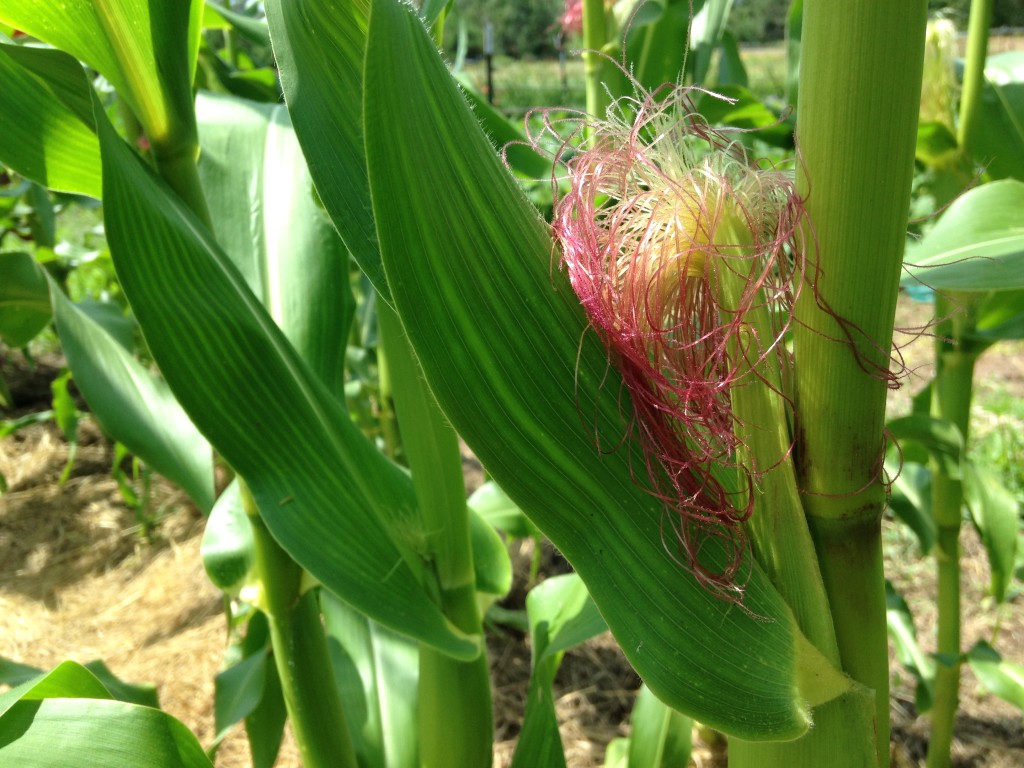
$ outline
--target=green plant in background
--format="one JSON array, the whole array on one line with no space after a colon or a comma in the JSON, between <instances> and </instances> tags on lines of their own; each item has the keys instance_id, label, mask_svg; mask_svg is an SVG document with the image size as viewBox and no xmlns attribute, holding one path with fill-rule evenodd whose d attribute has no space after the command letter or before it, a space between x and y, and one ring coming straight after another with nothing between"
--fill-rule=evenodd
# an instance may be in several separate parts
<instances>
[{"instance_id":1,"label":"green plant in background","mask_svg":"<svg viewBox=\"0 0 1024 768\"><path fill-rule=\"evenodd\" d=\"M929 49L930 70L918 139L918 157L925 167L936 207L945 211L908 255L908 261L925 268L913 267L904 282L920 281L935 290L936 374L915 405L915 415L891 423L890 430L904 445L907 475L896 484L893 507L917 531L923 552L935 555L938 575L938 638L934 661L923 658L914 639L895 629L894 638L904 661L918 679L918 708L931 710L932 730L928 755L929 768L949 765L962 664L971 663L988 688L1018 706L1024 697L1012 662L1001 660L991 646L999 630L964 653L961 635L960 531L965 509L981 536L993 575L988 591L1000 606L1008 601L1017 556L1020 502L995 474L972 457L970 420L975 365L981 354L1001 340L1020 338L1022 294L1019 275L1024 177L1016 161L1024 142L1019 126L1022 107L1020 85L999 75L1001 57L986 58L993 5L987 0L972 2L962 88L956 87L948 25L938 21ZM1017 122L1018 127L996 133L982 126ZM954 200L961 190L977 182L985 182ZM895 615L910 616L905 604Z\"/></svg>"},{"instance_id":2,"label":"green plant in background","mask_svg":"<svg viewBox=\"0 0 1024 768\"><path fill-rule=\"evenodd\" d=\"M686 280L708 277L725 358L736 366L723 426L667 431L660 452L713 436L722 442L675 480L679 462L650 463L650 450L623 436L643 391L600 342L563 271L551 269L551 230L525 196L456 88L427 31L443 14L439 3L425 3L422 18L394 2L268 2L268 21L193 4L125 0L101 6L76 0L60 11L30 0L8 0L0 17L65 50L115 84L120 112L96 95L77 60L57 50L0 44L0 60L15 86L0 93L4 110L34 96L26 121L0 138L0 159L43 185L103 197L105 226L118 278L163 378L157 377L51 282L48 292L65 353L88 403L109 432L211 513L202 549L211 580L231 595L232 664L217 680L218 739L244 718L255 765L272 765L287 713L306 765L489 765L492 735L482 615L511 581L507 553L494 530L495 506L464 498L456 433L467 441L501 487L572 563L577 575L540 584L526 600L533 649L531 695L515 761L523 766L563 763L550 687L563 651L608 626L647 685L634 714L632 740L607 759L639 768L686 755L689 715L730 735L733 765L883 766L888 762L888 679L879 527L885 498L880 467L888 357L909 199L924 35L924 1L894 9L877 0L844 8L842 25L821 1L803 7L797 186L763 187L745 148L729 146L722 167L677 149L661 157L655 184L695 186L705 197L685 216L652 198L658 225L636 231L637 249L667 242L636 282L664 308ZM45 746L59 733L82 760L107 765L118 739L131 744L133 765L210 765L194 737L166 714L112 699L101 679L70 663L0 696L0 756L21 762L58 760ZM681 75L690 4L672 1L635 18L622 47L645 94L666 82L708 83L715 50L721 78L743 79L741 61L723 30L729 2L700 3ZM684 521L684 555L666 546L664 490L711 478L719 488L727 527L704 537ZM593 57L588 105L602 118L604 98L631 95L633 86L602 58ZM694 125L732 121L745 128L774 122L770 109L730 111L702 98ZM590 47L619 55L604 3L589 3ZM369 389L387 418L370 440L349 410ZM598 220L627 193L613 185L577 199ZM796 294L792 357L778 341L780 298ZM269 38L287 106L249 102L236 94L276 100L277 84L265 78ZM212 478L213 449L238 477L215 501ZM657 123L639 123L638 143L688 141ZM551 167L511 147L507 164L518 171ZM479 112L492 137L521 136L493 113ZM226 40L220 51L199 45L203 24ZM718 594L686 570L726 577ZM198 71L214 93L191 97ZM771 260L749 258L765 241L775 246ZM983 647L974 656L990 671L1000 665ZM697 244L702 267L677 262ZM753 194L787 188L764 207ZM529 530L515 512L503 524ZM850 72L846 61L875 62Z\"/></svg>"}]
</instances>

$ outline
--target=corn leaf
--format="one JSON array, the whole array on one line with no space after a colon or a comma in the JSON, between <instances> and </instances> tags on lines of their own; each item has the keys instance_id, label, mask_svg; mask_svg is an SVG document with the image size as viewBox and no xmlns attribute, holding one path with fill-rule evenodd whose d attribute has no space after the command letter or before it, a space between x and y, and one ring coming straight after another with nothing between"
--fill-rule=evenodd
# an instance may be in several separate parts
<instances>
[{"instance_id":1,"label":"corn leaf","mask_svg":"<svg viewBox=\"0 0 1024 768\"><path fill-rule=\"evenodd\" d=\"M645 685L640 691L635 702L631 716L631 732L629 741L628 768L670 768L688 765L692 748L692 720L668 707L651 693Z\"/></svg>"},{"instance_id":2,"label":"corn leaf","mask_svg":"<svg viewBox=\"0 0 1024 768\"><path fill-rule=\"evenodd\" d=\"M985 642L980 641L968 652L967 659L974 673L986 688L1000 698L1024 711L1024 665L1003 659L997 651Z\"/></svg>"},{"instance_id":3,"label":"corn leaf","mask_svg":"<svg viewBox=\"0 0 1024 768\"><path fill-rule=\"evenodd\" d=\"M348 284L349 256L325 212L318 206L313 185L284 105L257 103L230 96L200 93L196 106L202 151L198 169L218 241L296 350L332 392L341 397L345 342L354 309L354 299Z\"/></svg>"},{"instance_id":4,"label":"corn leaf","mask_svg":"<svg viewBox=\"0 0 1024 768\"><path fill-rule=\"evenodd\" d=\"M552 244L546 227L517 188L476 123L417 17L392 0L378 0L373 7L366 54L365 135L375 218L392 295L432 390L454 425L504 489L574 565L631 662L661 700L716 727L754 739L797 737L807 726L796 680L795 629L790 612L762 572L752 565L743 611L708 594L665 550L661 506L638 484L636 468L644 461L633 446L605 454L595 446L595 428L607 445L615 445L624 430L620 387L563 274L550 268ZM723 554L708 543L710 562Z\"/></svg>"},{"instance_id":5,"label":"corn leaf","mask_svg":"<svg viewBox=\"0 0 1024 768\"><path fill-rule=\"evenodd\" d=\"M104 75L127 102L145 127L153 144L193 139L196 135L191 85L196 66L202 3L176 0L66 0L56 3L45 0L5 0L0 7L0 20L71 54Z\"/></svg>"},{"instance_id":6,"label":"corn leaf","mask_svg":"<svg viewBox=\"0 0 1024 768\"><path fill-rule=\"evenodd\" d=\"M976 130L972 133L971 141L967 149L975 160L984 166L988 175L993 179L1013 178L1024 182L1024 52L1012 51L990 56L986 62L984 83Z\"/></svg>"},{"instance_id":7,"label":"corn leaf","mask_svg":"<svg viewBox=\"0 0 1024 768\"><path fill-rule=\"evenodd\" d=\"M907 248L903 285L922 283L938 290L973 291L1004 291L1024 289L1024 220L1020 217L1024 206L1024 181L1004 180L983 185L969 191L949 206L937 223L916 246Z\"/></svg>"},{"instance_id":8,"label":"corn leaf","mask_svg":"<svg viewBox=\"0 0 1024 768\"><path fill-rule=\"evenodd\" d=\"M196 738L183 724L159 709L114 700L97 677L84 667L73 662L65 662L46 675L23 684L0 696L0 763L21 768L162 768L213 768Z\"/></svg>"},{"instance_id":9,"label":"corn leaf","mask_svg":"<svg viewBox=\"0 0 1024 768\"><path fill-rule=\"evenodd\" d=\"M408 638L391 631L356 611L329 592L322 592L321 601L336 682L360 764L366 768L414 768L419 765L418 754L417 710L418 688L417 645Z\"/></svg>"},{"instance_id":10,"label":"corn leaf","mask_svg":"<svg viewBox=\"0 0 1024 768\"><path fill-rule=\"evenodd\" d=\"M362 71L368 9L366 0L326 3L315 0L269 0L265 5L283 90L295 129L321 198L352 255L380 294L389 301L390 293L382 266L372 217L363 140L362 109Z\"/></svg>"},{"instance_id":11,"label":"corn leaf","mask_svg":"<svg viewBox=\"0 0 1024 768\"><path fill-rule=\"evenodd\" d=\"M33 48L0 43L0 81L5 85L0 90L0 161L25 177L54 190L99 197L101 184L99 149L93 129L88 83L80 64L65 53L50 49Z\"/></svg>"},{"instance_id":12,"label":"corn leaf","mask_svg":"<svg viewBox=\"0 0 1024 768\"><path fill-rule=\"evenodd\" d=\"M419 563L407 542L396 542L386 525L406 517L416 507L409 478L366 441L336 400L292 347L204 226L115 134L101 110L96 110L104 167L105 227L118 276L154 356L173 393L205 436L249 485L270 531L291 556L315 577L369 615L451 655L474 658L480 649L475 639L458 635L451 629L419 579Z\"/></svg>"},{"instance_id":13,"label":"corn leaf","mask_svg":"<svg viewBox=\"0 0 1024 768\"><path fill-rule=\"evenodd\" d=\"M1017 537L1019 526L1019 504L1013 492L1004 486L997 475L983 467L967 462L964 467L963 480L964 498L970 511L972 519L980 534L987 553L991 571L990 592L998 603L1005 602L1012 579L1017 552Z\"/></svg>"},{"instance_id":14,"label":"corn leaf","mask_svg":"<svg viewBox=\"0 0 1024 768\"><path fill-rule=\"evenodd\" d=\"M204 513L213 507L214 493L212 454L209 444L202 436L179 405L165 383L141 364L102 327L74 305L55 283L51 283L50 294L62 347L77 384L93 413L106 432L157 471L181 487Z\"/></svg>"},{"instance_id":15,"label":"corn leaf","mask_svg":"<svg viewBox=\"0 0 1024 768\"><path fill-rule=\"evenodd\" d=\"M30 254L17 252L7 252L0 255L0 340L11 347L22 347L37 335L49 322L52 316L49 299L49 287L44 274Z\"/></svg>"},{"instance_id":16,"label":"corn leaf","mask_svg":"<svg viewBox=\"0 0 1024 768\"><path fill-rule=\"evenodd\" d=\"M553 682L565 651L605 631L607 627L589 596L585 585L576 573L549 578L530 591L526 599L530 629L532 664L530 683L523 725L512 763L513 768L527 768L531 766L565 766L565 760L554 705Z\"/></svg>"}]
</instances>

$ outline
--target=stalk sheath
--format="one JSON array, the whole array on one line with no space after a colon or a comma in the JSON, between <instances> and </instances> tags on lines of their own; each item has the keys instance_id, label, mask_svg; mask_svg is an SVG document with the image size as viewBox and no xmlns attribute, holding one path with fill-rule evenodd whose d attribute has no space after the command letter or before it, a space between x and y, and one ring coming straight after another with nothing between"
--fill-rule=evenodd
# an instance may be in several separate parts
<instances>
[{"instance_id":1,"label":"stalk sheath","mask_svg":"<svg viewBox=\"0 0 1024 768\"><path fill-rule=\"evenodd\" d=\"M261 590L261 607L267 614L274 658L281 684L287 710L305 768L356 768L357 760L331 670L331 662L315 589L301 593L302 569L278 544L264 524L251 494L243 483L242 490L243 504L253 530L255 555L255 571Z\"/></svg>"},{"instance_id":2,"label":"stalk sheath","mask_svg":"<svg viewBox=\"0 0 1024 768\"><path fill-rule=\"evenodd\" d=\"M797 327L794 334L796 402L796 462L806 511L830 603L844 671L875 694L875 743L878 766L888 766L888 667L884 586L881 564L880 521L885 502L882 468L884 418L894 317L909 208L922 73L927 2L916 0L894 4L883 0L859 0L844 5L841 12L824 0L806 0L804 7L797 139L801 160L797 177L811 224L804 240L819 268L810 274L796 306Z\"/></svg>"}]
</instances>

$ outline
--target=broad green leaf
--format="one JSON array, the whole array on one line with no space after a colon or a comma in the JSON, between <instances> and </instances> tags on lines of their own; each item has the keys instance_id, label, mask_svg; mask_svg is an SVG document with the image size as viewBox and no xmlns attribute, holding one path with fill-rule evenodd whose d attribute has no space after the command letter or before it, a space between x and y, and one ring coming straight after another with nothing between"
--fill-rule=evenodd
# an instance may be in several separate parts
<instances>
[{"instance_id":1,"label":"broad green leaf","mask_svg":"<svg viewBox=\"0 0 1024 768\"><path fill-rule=\"evenodd\" d=\"M125 315L124 307L114 302L106 301L95 301L86 299L75 303L76 307L98 325L125 350L131 351L134 347L136 326L133 319Z\"/></svg>"},{"instance_id":2,"label":"broad green leaf","mask_svg":"<svg viewBox=\"0 0 1024 768\"><path fill-rule=\"evenodd\" d=\"M96 418L107 432L155 470L180 486L205 513L213 507L213 468L210 447L181 408L164 382L145 368L102 328L74 305L55 284L51 283L50 294L62 347L77 384Z\"/></svg>"},{"instance_id":3,"label":"broad green leaf","mask_svg":"<svg viewBox=\"0 0 1024 768\"><path fill-rule=\"evenodd\" d=\"M689 764L692 747L692 720L668 707L654 696L648 687L643 685L635 701L630 721L631 726L628 767L633 768L674 768Z\"/></svg>"},{"instance_id":4,"label":"broad green leaf","mask_svg":"<svg viewBox=\"0 0 1024 768\"><path fill-rule=\"evenodd\" d=\"M418 657L416 644L408 638L397 634L357 612L327 591L321 593L321 602L336 681L360 763L365 768L415 768L418 764L417 733Z\"/></svg>"},{"instance_id":5,"label":"broad green leaf","mask_svg":"<svg viewBox=\"0 0 1024 768\"><path fill-rule=\"evenodd\" d=\"M635 468L644 464L635 445L604 454L595 445L594 430L613 446L624 430L620 384L594 334L584 332L588 325L564 274L550 268L552 244L547 230L509 176L461 98L418 19L397 2L378 0L373 6L366 60L366 142L375 215L392 294L433 392L458 431L494 477L576 568L633 666L661 699L719 728L751 738L795 738L806 729L805 709L798 693L795 626L787 607L759 568L753 566L745 589L746 612L713 597L666 552L661 505L638 484ZM710 563L723 554L710 541L706 548Z\"/></svg>"},{"instance_id":6,"label":"broad green leaf","mask_svg":"<svg viewBox=\"0 0 1024 768\"><path fill-rule=\"evenodd\" d=\"M664 83L680 81L686 55L690 29L691 11L699 17L705 4L700 0L692 3L688 0L651 0L637 3L642 10L638 13L635 21L627 20L626 35L626 58L637 81L645 90L652 91ZM708 31L707 16L701 30ZM629 90L628 85L618 91L624 93ZM661 11L655 15L655 9Z\"/></svg>"},{"instance_id":7,"label":"broad green leaf","mask_svg":"<svg viewBox=\"0 0 1024 768\"><path fill-rule=\"evenodd\" d=\"M705 94L698 96L697 107L706 120L713 125L723 125L755 130L754 136L760 140L773 145L788 148L793 146L793 133L794 121L792 117L784 120L770 110L745 87L738 85L727 85L715 90L717 95Z\"/></svg>"},{"instance_id":8,"label":"broad green leaf","mask_svg":"<svg viewBox=\"0 0 1024 768\"><path fill-rule=\"evenodd\" d=\"M199 171L218 241L290 342L326 385L340 397L343 385L344 348L355 303L348 287L349 255L323 210L317 204L311 180L284 105L260 104L228 96L200 93L196 105L202 150Z\"/></svg>"},{"instance_id":9,"label":"broad green leaf","mask_svg":"<svg viewBox=\"0 0 1024 768\"><path fill-rule=\"evenodd\" d=\"M1020 215L1024 207L1024 181L1005 180L982 185L969 191L950 205L936 224L917 245L907 248L903 285L920 282L938 290L972 291L994 291L1024 289L1024 218Z\"/></svg>"},{"instance_id":10,"label":"broad green leaf","mask_svg":"<svg viewBox=\"0 0 1024 768\"><path fill-rule=\"evenodd\" d=\"M603 768L629 768L629 757L630 739L621 737L614 739L608 743L605 754Z\"/></svg>"},{"instance_id":11,"label":"broad green leaf","mask_svg":"<svg viewBox=\"0 0 1024 768\"><path fill-rule=\"evenodd\" d=\"M0 720L0 763L21 768L192 768L213 768L193 733L167 713L148 707L106 700L63 698L18 701Z\"/></svg>"},{"instance_id":12,"label":"broad green leaf","mask_svg":"<svg viewBox=\"0 0 1024 768\"><path fill-rule=\"evenodd\" d=\"M419 578L420 566L407 541L395 541L390 534L416 509L410 479L367 442L336 400L292 347L207 230L185 206L115 134L101 112L96 113L104 162L104 208L108 241L121 284L165 378L181 405L225 460L248 482L269 530L294 559L322 583L372 617L455 656L473 658L479 651L478 639L457 635L449 626Z\"/></svg>"},{"instance_id":13,"label":"broad green leaf","mask_svg":"<svg viewBox=\"0 0 1024 768\"><path fill-rule=\"evenodd\" d=\"M363 137L362 102L362 73L368 10L367 0L325 3L314 0L270 0L265 4L283 89L291 118L321 199L352 255L380 294L390 302L390 293L381 262L371 210Z\"/></svg>"},{"instance_id":14,"label":"broad green leaf","mask_svg":"<svg viewBox=\"0 0 1024 768\"><path fill-rule=\"evenodd\" d=\"M458 80L474 112L495 148L500 152L513 170L532 180L550 180L553 168L551 159L539 153L527 144L522 128L512 124L508 118L490 104L474 87L471 78L462 74Z\"/></svg>"},{"instance_id":15,"label":"broad green leaf","mask_svg":"<svg viewBox=\"0 0 1024 768\"><path fill-rule=\"evenodd\" d=\"M34 338L49 322L52 316L49 298L49 287L44 273L38 267L31 255L17 252L0 253L0 340L11 347L22 347Z\"/></svg>"},{"instance_id":16,"label":"broad green leaf","mask_svg":"<svg viewBox=\"0 0 1024 768\"><path fill-rule=\"evenodd\" d=\"M205 571L213 584L225 592L236 594L245 584L255 558L253 532L250 522L243 509L239 484L236 478L218 498L208 518L201 543L200 551Z\"/></svg>"},{"instance_id":17,"label":"broad green leaf","mask_svg":"<svg viewBox=\"0 0 1024 768\"><path fill-rule=\"evenodd\" d=\"M935 662L923 652L918 642L911 612L909 606L888 580L886 580L886 614L888 635L898 660L916 679L915 701L918 712L926 712L931 708L934 696Z\"/></svg>"},{"instance_id":18,"label":"broad green leaf","mask_svg":"<svg viewBox=\"0 0 1024 768\"><path fill-rule=\"evenodd\" d=\"M984 642L979 642L967 653L967 659L976 676L986 688L1000 698L1024 711L1024 665L1003 659L996 650Z\"/></svg>"},{"instance_id":19,"label":"broad green leaf","mask_svg":"<svg viewBox=\"0 0 1024 768\"><path fill-rule=\"evenodd\" d=\"M1015 51L994 55L988 58L985 69L985 79L976 127L967 149L975 161L984 167L989 176L996 179L1011 178L1024 182L1024 52Z\"/></svg>"},{"instance_id":20,"label":"broad green leaf","mask_svg":"<svg viewBox=\"0 0 1024 768\"><path fill-rule=\"evenodd\" d=\"M240 37L252 43L260 46L269 47L271 43L268 25L265 20L246 15L236 12L221 4L212 3L207 0L204 5L203 23L206 27L208 22L213 23L211 16L216 16L226 23L224 27L217 28L232 28L238 32Z\"/></svg>"},{"instance_id":21,"label":"broad green leaf","mask_svg":"<svg viewBox=\"0 0 1024 768\"><path fill-rule=\"evenodd\" d=\"M964 497L974 522L979 531L988 556L991 573L990 591L998 603L1004 602L1012 579L1016 557L1018 529L1020 525L1019 504L1014 494L1002 484L997 476L983 467L967 462L964 467L963 484Z\"/></svg>"},{"instance_id":22,"label":"broad green leaf","mask_svg":"<svg viewBox=\"0 0 1024 768\"><path fill-rule=\"evenodd\" d=\"M195 144L195 127L191 88L198 48L202 3L182 0L66 0L56 3L45 0L5 0L0 7L0 19L78 58L105 76L128 103L145 128L153 145L177 147Z\"/></svg>"},{"instance_id":23,"label":"broad green leaf","mask_svg":"<svg viewBox=\"0 0 1024 768\"><path fill-rule=\"evenodd\" d=\"M539 531L500 487L494 481L489 481L476 490L467 501L469 507L490 525L514 538L524 538L539 535Z\"/></svg>"},{"instance_id":24,"label":"broad green leaf","mask_svg":"<svg viewBox=\"0 0 1024 768\"><path fill-rule=\"evenodd\" d=\"M253 768L274 768L284 735L287 713L279 675L275 665L269 663L264 665L265 676L262 695L258 705L245 719L245 727L249 742Z\"/></svg>"},{"instance_id":25,"label":"broad green leaf","mask_svg":"<svg viewBox=\"0 0 1024 768\"><path fill-rule=\"evenodd\" d=\"M88 82L80 64L67 54L51 49L24 47L0 43L0 81L5 85L0 91L0 161L25 177L54 190L100 197L101 175L98 143L92 127Z\"/></svg>"},{"instance_id":26,"label":"broad green leaf","mask_svg":"<svg viewBox=\"0 0 1024 768\"><path fill-rule=\"evenodd\" d=\"M565 574L549 578L530 591L527 597L527 608L531 623L532 653L536 658L535 663L545 660L581 644L606 631L607 625L597 609L583 580L576 574Z\"/></svg>"}]
</instances>

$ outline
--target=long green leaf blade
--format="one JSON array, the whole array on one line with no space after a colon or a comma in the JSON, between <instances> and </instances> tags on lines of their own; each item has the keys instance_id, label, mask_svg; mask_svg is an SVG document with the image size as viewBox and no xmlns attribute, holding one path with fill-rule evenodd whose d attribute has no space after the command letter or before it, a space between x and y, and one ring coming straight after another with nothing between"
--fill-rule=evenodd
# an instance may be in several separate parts
<instances>
[{"instance_id":1,"label":"long green leaf blade","mask_svg":"<svg viewBox=\"0 0 1024 768\"><path fill-rule=\"evenodd\" d=\"M205 514L212 510L214 498L213 458L209 443L199 433L164 382L146 369L101 326L74 305L52 281L50 294L62 347L77 384L97 419L108 433L157 471L180 486Z\"/></svg>"},{"instance_id":2,"label":"long green leaf blade","mask_svg":"<svg viewBox=\"0 0 1024 768\"><path fill-rule=\"evenodd\" d=\"M330 393L297 354L204 227L155 175L120 141L101 112L96 111L104 163L104 196L107 234L118 275L154 355L174 394L204 435L248 483L269 529L290 555L320 581L372 617L454 656L473 658L479 650L476 640L455 634L413 571L418 564L409 547L399 547L382 521L406 518L415 506L410 480L367 442Z\"/></svg>"},{"instance_id":3,"label":"long green leaf blade","mask_svg":"<svg viewBox=\"0 0 1024 768\"><path fill-rule=\"evenodd\" d=\"M366 0L327 3L314 0L269 0L266 4L268 20L286 102L319 194L351 253L377 290L385 299L390 300L390 293L381 261L372 217L363 140L362 109L362 73L368 11Z\"/></svg>"},{"instance_id":4,"label":"long green leaf blade","mask_svg":"<svg viewBox=\"0 0 1024 768\"><path fill-rule=\"evenodd\" d=\"M751 570L744 611L713 597L675 562L664 547L660 506L637 483L632 469L644 460L630 447L605 455L595 447L594 428L613 446L622 432L618 381L594 335L584 333L586 322L565 277L550 269L551 243L546 228L508 176L459 95L420 22L399 3L377 0L373 7L366 58L365 109L367 152L375 216L392 294L434 393L454 424L500 484L573 563L628 657L649 686L666 702L724 730L755 739L796 737L806 729L806 716L796 688L795 630L790 612L759 569Z\"/></svg>"}]
</instances>

